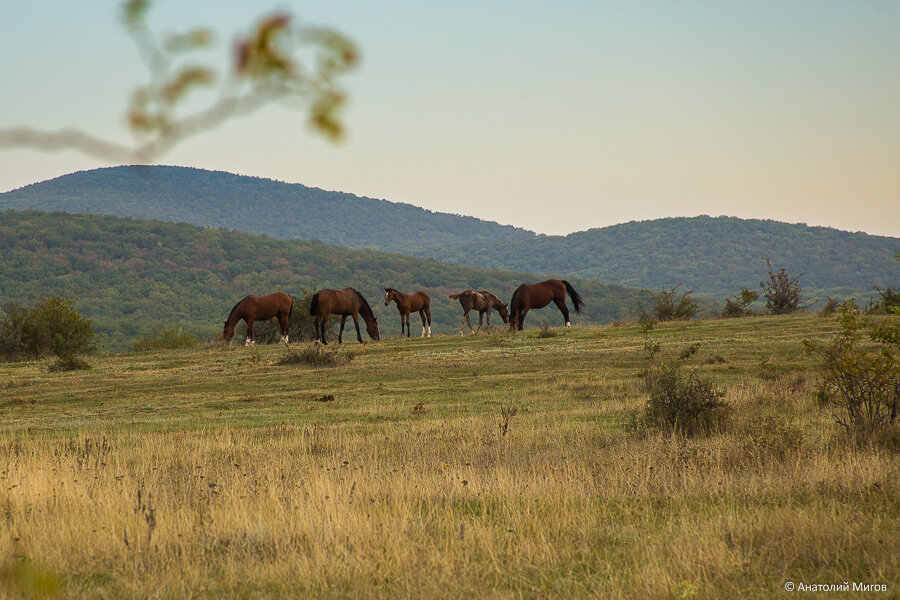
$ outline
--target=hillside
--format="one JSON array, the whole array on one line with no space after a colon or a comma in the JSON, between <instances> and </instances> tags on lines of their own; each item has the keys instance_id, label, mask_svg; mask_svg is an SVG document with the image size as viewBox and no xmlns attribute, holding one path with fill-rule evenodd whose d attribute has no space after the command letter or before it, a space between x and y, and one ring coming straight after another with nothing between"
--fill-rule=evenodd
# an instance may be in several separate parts
<instances>
[{"instance_id":1,"label":"hillside","mask_svg":"<svg viewBox=\"0 0 900 600\"><path fill-rule=\"evenodd\" d=\"M104 216L55 213L0 211L0 304L65 293L78 298L77 309L94 321L96 329L107 336L107 348L119 348L159 327L178 325L205 337L217 334L229 309L243 296L280 290L297 294L301 288L355 286L369 299L387 336L400 332L395 306L383 307L383 286L392 286L401 290L423 289L431 293L435 333L455 333L462 313L458 303L447 299L446 294L470 287L491 289L507 300L519 283L540 279L534 275L461 266L371 250L355 250L308 241L278 240L271 237L187 225ZM642 294L637 290L591 281L571 281L587 300L587 313L572 322L607 322L627 315ZM554 309L532 313L526 325L535 326L542 319L559 326L561 317Z\"/></svg>"},{"instance_id":2,"label":"hillside","mask_svg":"<svg viewBox=\"0 0 900 600\"><path fill-rule=\"evenodd\" d=\"M681 282L696 293L721 297L758 284L765 276L765 256L794 274L805 273L800 282L813 297L871 295L873 285L900 285L897 264L890 258L900 250L900 239L773 221L720 217L670 218L628 223L561 236L535 236L532 232L468 217L431 212L417 207L258 178L190 168L155 166L107 168L75 173L0 194L0 209L56 211L103 214L178 222L259 233L287 239L314 239L343 246L376 248L473 266L565 275L652 289Z\"/></svg>"},{"instance_id":3,"label":"hillside","mask_svg":"<svg viewBox=\"0 0 900 600\"><path fill-rule=\"evenodd\" d=\"M765 257L769 257L775 267L785 267L792 274L804 273L800 284L813 295L823 299L828 294L845 297L871 294L873 286L900 285L900 267L891 257L900 250L900 239L766 220L700 216L693 218L670 218L628 223L561 236L540 236L535 239L493 243L418 248L419 254L445 261L539 272L552 272L651 289L681 283L696 293L723 296L734 293L745 287L758 290L758 282L766 277Z\"/></svg>"},{"instance_id":4,"label":"hillside","mask_svg":"<svg viewBox=\"0 0 900 600\"><path fill-rule=\"evenodd\" d=\"M117 167L77 172L0 194L0 209L55 211L101 214L189 223L202 226L221 227L289 239L314 239L338 245L396 250L412 245L504 240L534 237L532 232L470 217L433 212L413 206L259 178L191 168L167 166Z\"/></svg>"}]
</instances>

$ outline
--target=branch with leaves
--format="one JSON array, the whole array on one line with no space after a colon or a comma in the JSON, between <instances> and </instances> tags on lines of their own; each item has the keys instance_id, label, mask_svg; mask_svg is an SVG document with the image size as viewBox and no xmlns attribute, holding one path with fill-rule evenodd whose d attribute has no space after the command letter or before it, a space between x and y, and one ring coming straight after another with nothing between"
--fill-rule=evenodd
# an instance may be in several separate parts
<instances>
[{"instance_id":1,"label":"branch with leaves","mask_svg":"<svg viewBox=\"0 0 900 600\"><path fill-rule=\"evenodd\" d=\"M0 130L0 147L27 147L48 151L70 149L115 162L150 163L184 139L215 127L231 118L247 115L268 104L276 103L304 110L314 130L333 140L340 139L344 130L338 114L347 99L335 81L359 62L358 50L349 39L332 29L297 25L292 15L280 11L266 16L247 34L234 41L229 69L222 77L214 68L191 61L196 52L211 46L215 36L211 30L198 29L178 34L157 35L147 26L145 17L150 7L150 0L128 0L122 7L123 22L150 73L150 81L133 91L126 113L127 124L134 137L134 144L127 145L99 138L88 132L77 129L46 131L23 127ZM212 101L204 108L185 114L184 105L193 92L203 89L216 92ZM313 56L311 65L304 64L296 57L301 50L310 50Z\"/></svg>"}]
</instances>

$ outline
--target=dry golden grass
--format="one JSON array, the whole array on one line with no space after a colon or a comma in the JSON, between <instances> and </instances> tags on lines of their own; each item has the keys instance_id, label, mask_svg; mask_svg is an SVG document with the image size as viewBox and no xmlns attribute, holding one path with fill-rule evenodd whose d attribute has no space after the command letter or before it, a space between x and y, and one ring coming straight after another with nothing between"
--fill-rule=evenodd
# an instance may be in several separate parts
<instances>
[{"instance_id":1,"label":"dry golden grass","mask_svg":"<svg viewBox=\"0 0 900 600\"><path fill-rule=\"evenodd\" d=\"M886 583L895 595L900 584L900 457L877 447L858 448L839 443L830 417L810 400L811 368L793 348L800 336L827 336L831 325L803 317L668 325L656 332L665 345L701 341L700 357L721 355L726 361L699 362L705 374L726 385L735 416L726 433L692 439L628 428L628 420L647 400L635 372L642 359L637 329L577 329L546 340L532 334L463 340L453 337L365 345L351 364L327 370L278 368L279 349L208 353L186 351L98 358L92 371L62 376L45 373L38 364L3 367L0 386L11 397L0 406L5 425L0 431L0 543L3 595L17 596L30 586L68 597L428 597L767 598L783 594L784 581ZM159 398L167 415L143 410ZM312 401L325 392L335 394L335 402ZM506 412L507 432L500 434L501 409Z\"/></svg>"}]
</instances>

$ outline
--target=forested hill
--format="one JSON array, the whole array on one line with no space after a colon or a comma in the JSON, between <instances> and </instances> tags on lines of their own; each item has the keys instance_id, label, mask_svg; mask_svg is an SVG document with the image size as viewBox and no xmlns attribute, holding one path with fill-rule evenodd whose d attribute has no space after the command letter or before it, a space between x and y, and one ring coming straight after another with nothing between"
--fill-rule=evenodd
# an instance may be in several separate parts
<instances>
[{"instance_id":1,"label":"forested hill","mask_svg":"<svg viewBox=\"0 0 900 600\"><path fill-rule=\"evenodd\" d=\"M532 232L470 217L434 212L413 206L259 178L191 168L166 166L104 168L74 173L0 194L0 209L55 211L101 214L159 220L233 229L288 239L313 239L345 246L398 250L411 245L533 238Z\"/></svg>"},{"instance_id":2,"label":"forested hill","mask_svg":"<svg viewBox=\"0 0 900 600\"><path fill-rule=\"evenodd\" d=\"M494 266L536 272L552 272L653 289L680 283L697 293L725 296L745 288L758 289L759 280L766 279L766 256L775 268L784 267L793 275L804 274L800 279L801 286L821 297L830 294L846 297L871 294L873 286L900 285L900 265L892 258L900 249L900 239L774 221L702 216L693 218L670 218L628 223L561 236L540 236L531 240L470 244L464 246L436 246L417 249L420 254L443 260L489 267Z\"/></svg>"},{"instance_id":3,"label":"forested hill","mask_svg":"<svg viewBox=\"0 0 900 600\"><path fill-rule=\"evenodd\" d=\"M493 290L506 300L520 283L537 280L535 275L454 265L372 250L357 250L308 241L288 240L190 225L103 216L56 213L4 211L0 213L0 306L8 302L30 302L33 297L66 294L79 298L75 308L94 321L96 328L107 336L106 348L120 348L160 327L181 326L205 338L221 332L221 324L236 301L246 295L282 291L298 295L301 288L355 287L369 299L386 335L399 334L399 319L395 307L382 305L385 285L406 291L422 289L431 294L435 333L456 333L461 315L459 304L446 298L447 294L469 288ZM597 282L570 280L586 298L587 310L583 317L573 317L573 322L607 322L627 315L643 295L637 290ZM530 313L528 325L535 326L542 320L561 326L561 317L554 307Z\"/></svg>"}]
</instances>

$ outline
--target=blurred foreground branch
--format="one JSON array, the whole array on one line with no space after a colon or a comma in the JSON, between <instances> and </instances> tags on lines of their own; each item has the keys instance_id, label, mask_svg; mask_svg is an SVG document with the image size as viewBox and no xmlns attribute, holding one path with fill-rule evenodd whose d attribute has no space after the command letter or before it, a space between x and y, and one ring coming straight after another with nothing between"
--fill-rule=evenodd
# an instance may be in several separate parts
<instances>
[{"instance_id":1,"label":"blurred foreground branch","mask_svg":"<svg viewBox=\"0 0 900 600\"><path fill-rule=\"evenodd\" d=\"M47 151L70 149L110 161L150 162L184 139L215 127L231 118L247 115L270 103L281 102L306 111L313 129L333 140L339 139L344 131L337 114L347 98L334 81L358 63L358 53L354 44L340 33L327 28L295 26L293 15L277 12L265 17L248 34L234 41L229 69L223 77L213 68L190 60L195 52L211 46L214 36L210 30L198 29L179 34L156 35L146 26L145 17L150 5L149 0L129 0L123 4L123 21L150 72L150 82L133 90L125 116L135 141L130 145L112 142L78 129L46 131L28 127L18 127L0 130L0 148L26 147ZM188 114L182 108L192 92L203 89L216 93L208 105ZM302 64L296 56L303 49L312 53L311 66Z\"/></svg>"}]
</instances>

